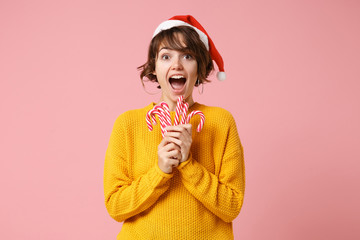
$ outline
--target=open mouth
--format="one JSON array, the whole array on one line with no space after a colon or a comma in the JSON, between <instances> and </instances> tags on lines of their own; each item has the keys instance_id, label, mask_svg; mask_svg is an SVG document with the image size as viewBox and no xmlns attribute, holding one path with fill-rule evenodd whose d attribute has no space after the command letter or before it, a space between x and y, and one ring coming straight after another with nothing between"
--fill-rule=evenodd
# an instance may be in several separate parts
<instances>
[{"instance_id":1,"label":"open mouth","mask_svg":"<svg viewBox=\"0 0 360 240\"><path fill-rule=\"evenodd\" d=\"M169 78L169 82L171 86L174 90L179 90L183 89L184 86L186 82L186 78L184 76L180 75L175 75Z\"/></svg>"}]
</instances>

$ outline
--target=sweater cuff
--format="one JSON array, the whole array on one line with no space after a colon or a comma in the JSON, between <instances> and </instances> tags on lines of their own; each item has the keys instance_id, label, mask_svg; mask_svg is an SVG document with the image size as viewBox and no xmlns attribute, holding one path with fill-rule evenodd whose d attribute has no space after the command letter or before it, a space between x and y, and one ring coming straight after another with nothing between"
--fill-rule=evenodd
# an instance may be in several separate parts
<instances>
[{"instance_id":1,"label":"sweater cuff","mask_svg":"<svg viewBox=\"0 0 360 240\"><path fill-rule=\"evenodd\" d=\"M183 169L183 168L193 161L192 155L190 151L188 159L180 164L177 168L179 170Z\"/></svg>"},{"instance_id":2,"label":"sweater cuff","mask_svg":"<svg viewBox=\"0 0 360 240\"><path fill-rule=\"evenodd\" d=\"M148 173L146 178L149 185L150 186L155 189L163 186L169 183L167 181L173 177L173 173L171 174L167 174L161 171L157 164L152 168L150 169Z\"/></svg>"},{"instance_id":3,"label":"sweater cuff","mask_svg":"<svg viewBox=\"0 0 360 240\"><path fill-rule=\"evenodd\" d=\"M169 179L173 177L174 173L173 172L169 174L168 173L164 173L159 167L157 163L155 165L156 172L163 178Z\"/></svg>"}]
</instances>

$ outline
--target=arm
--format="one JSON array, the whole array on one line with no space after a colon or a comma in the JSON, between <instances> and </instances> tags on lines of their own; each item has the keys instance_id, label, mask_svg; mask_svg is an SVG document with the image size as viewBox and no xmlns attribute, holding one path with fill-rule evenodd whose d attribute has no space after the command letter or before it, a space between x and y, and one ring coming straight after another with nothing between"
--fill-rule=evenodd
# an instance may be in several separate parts
<instances>
[{"instance_id":1,"label":"arm","mask_svg":"<svg viewBox=\"0 0 360 240\"><path fill-rule=\"evenodd\" d=\"M226 143L225 143L223 156L221 160L221 167L218 175L216 175L210 172L193 158L191 154L186 162L182 163L178 168L181 175L182 181L187 190L207 208L213 213L222 219L226 222L230 222L235 219L239 213L243 203L245 183L245 176L243 150L237 131L235 122L231 116L227 133Z\"/></svg>"},{"instance_id":2,"label":"arm","mask_svg":"<svg viewBox=\"0 0 360 240\"><path fill-rule=\"evenodd\" d=\"M169 187L169 179L174 175L163 173L154 160L154 165L147 173L136 179L130 179L128 166L133 163L132 159L126 159L126 139L125 124L120 116L115 123L110 139L109 145L106 154L104 168L104 182L105 204L108 211L111 217L120 222L138 214L152 206L157 200Z\"/></svg>"}]
</instances>

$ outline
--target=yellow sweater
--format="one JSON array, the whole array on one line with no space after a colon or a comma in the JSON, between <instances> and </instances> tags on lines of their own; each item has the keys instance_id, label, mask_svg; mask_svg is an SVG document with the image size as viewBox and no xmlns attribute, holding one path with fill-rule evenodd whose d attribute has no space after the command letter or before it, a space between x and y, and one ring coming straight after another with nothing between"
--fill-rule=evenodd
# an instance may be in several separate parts
<instances>
[{"instance_id":1,"label":"yellow sweater","mask_svg":"<svg viewBox=\"0 0 360 240\"><path fill-rule=\"evenodd\" d=\"M129 240L153 239L160 240L180 239L201 239L224 240L233 239L232 222L239 213L243 203L245 184L245 175L243 153L243 149L239 139L235 121L229 112L221 108L211 107L196 103L189 109L189 113L194 110L199 110L203 112L206 118L204 126L200 133L196 132L196 128L200 121L200 116L194 116L190 122L193 126L192 136L193 140L189 159L181 164L170 174L163 173L158 166L157 148L162 139L160 124L155 125L152 133L148 129L145 119L146 113L155 106L155 102L144 108L128 111L120 115L115 122L106 154L104 168L104 182L105 204L110 216L120 222L125 221L116 239ZM176 113L170 112L173 120Z\"/></svg>"}]
</instances>

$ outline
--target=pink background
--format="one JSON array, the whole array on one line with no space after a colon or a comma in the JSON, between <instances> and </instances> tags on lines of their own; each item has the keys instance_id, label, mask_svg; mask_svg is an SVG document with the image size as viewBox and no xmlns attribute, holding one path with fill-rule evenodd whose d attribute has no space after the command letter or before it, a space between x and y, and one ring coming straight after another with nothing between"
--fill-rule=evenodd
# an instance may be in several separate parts
<instances>
[{"instance_id":1,"label":"pink background","mask_svg":"<svg viewBox=\"0 0 360 240\"><path fill-rule=\"evenodd\" d=\"M360 119L360 3L354 0L238 1L155 1L9 1L0 1L0 92L1 122L0 126L1 170L0 239L114 239L122 226L110 218L105 209L103 193L103 162L112 126L117 116L127 110L141 107L158 100L159 95L148 95L143 91L136 68L145 62L148 45L155 27L162 21L176 14L192 14L203 24L223 56L228 79L222 83L215 80L206 86L201 96L195 91L195 100L208 105L221 106L234 114L245 151L246 175L246 195L242 211L234 223L235 239L259 240L266 239L360 239L358 227L360 219L359 167Z\"/></svg>"}]
</instances>

